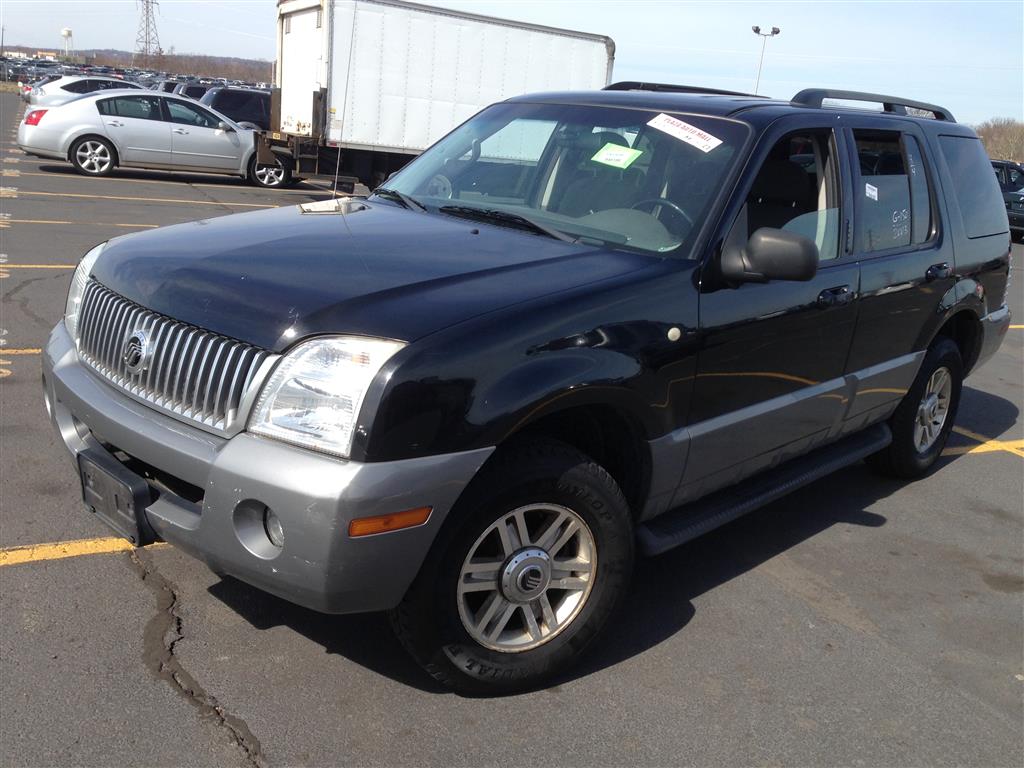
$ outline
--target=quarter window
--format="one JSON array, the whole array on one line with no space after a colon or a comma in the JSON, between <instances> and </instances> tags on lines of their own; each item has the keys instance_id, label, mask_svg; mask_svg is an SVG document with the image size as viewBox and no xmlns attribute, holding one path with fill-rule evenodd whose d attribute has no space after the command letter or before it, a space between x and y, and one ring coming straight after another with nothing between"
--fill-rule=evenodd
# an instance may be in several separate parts
<instances>
[{"instance_id":1,"label":"quarter window","mask_svg":"<svg viewBox=\"0 0 1024 768\"><path fill-rule=\"evenodd\" d=\"M919 145L914 137L896 132L855 130L854 134L860 177L854 192L860 199L857 231L860 252L874 252L921 244L930 239L933 231L933 211L928 176Z\"/></svg>"},{"instance_id":2,"label":"quarter window","mask_svg":"<svg viewBox=\"0 0 1024 768\"><path fill-rule=\"evenodd\" d=\"M1009 227L1001 193L997 180L991 172L991 163L979 139L959 136L939 136L940 145L952 178L954 193L958 202L967 238L973 238L1005 233Z\"/></svg>"}]
</instances>

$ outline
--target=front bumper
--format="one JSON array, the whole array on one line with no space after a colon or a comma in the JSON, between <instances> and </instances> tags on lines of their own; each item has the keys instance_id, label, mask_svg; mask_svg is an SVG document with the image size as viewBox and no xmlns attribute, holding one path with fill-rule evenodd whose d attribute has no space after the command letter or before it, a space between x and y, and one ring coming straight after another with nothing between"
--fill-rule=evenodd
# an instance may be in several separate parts
<instances>
[{"instance_id":1,"label":"front bumper","mask_svg":"<svg viewBox=\"0 0 1024 768\"><path fill-rule=\"evenodd\" d=\"M43 356L43 385L48 411L64 443L74 456L86 449L109 452L106 445L201 491L202 499L194 502L168 489L168 482L153 488L155 500L145 509L145 517L158 536L205 562L217 573L227 574L300 605L331 614L388 609L399 602L418 571L444 519L466 484L490 455L493 448L402 461L371 463L345 461L242 432L229 439L212 435L146 407L97 377L80 360L63 323L53 329ZM352 539L348 534L349 520L427 506L433 510L427 522L419 527ZM251 509L267 506L281 518L285 544L279 549L269 546L260 527L251 525Z\"/></svg>"}]
</instances>

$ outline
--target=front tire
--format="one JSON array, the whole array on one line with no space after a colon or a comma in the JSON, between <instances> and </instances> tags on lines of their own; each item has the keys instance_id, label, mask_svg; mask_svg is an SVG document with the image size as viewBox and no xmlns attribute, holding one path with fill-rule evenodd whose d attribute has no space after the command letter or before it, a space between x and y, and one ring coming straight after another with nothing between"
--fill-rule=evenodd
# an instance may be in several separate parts
<instances>
[{"instance_id":1,"label":"front tire","mask_svg":"<svg viewBox=\"0 0 1024 768\"><path fill-rule=\"evenodd\" d=\"M86 136L75 142L69 153L70 161L77 171L83 175L100 177L109 175L116 165L116 152L113 146L107 140L93 136Z\"/></svg>"},{"instance_id":2,"label":"front tire","mask_svg":"<svg viewBox=\"0 0 1024 768\"><path fill-rule=\"evenodd\" d=\"M961 395L964 372L963 362L958 346L950 339L940 336L928 350L914 383L890 419L893 441L887 448L869 457L867 461L872 468L888 476L915 479L926 475L942 453L955 420Z\"/></svg>"},{"instance_id":3,"label":"front tire","mask_svg":"<svg viewBox=\"0 0 1024 768\"><path fill-rule=\"evenodd\" d=\"M546 440L518 446L495 458L472 483L451 513L417 578L400 605L391 612L392 626L403 645L434 678L459 692L469 694L500 694L535 686L569 667L596 637L626 593L634 557L632 521L625 498L612 477L589 457L562 443Z\"/></svg>"},{"instance_id":4,"label":"front tire","mask_svg":"<svg viewBox=\"0 0 1024 768\"><path fill-rule=\"evenodd\" d=\"M274 165L267 165L257 164L255 156L250 162L248 176L251 183L256 186L266 188L282 188L290 185L292 179L290 169L278 163Z\"/></svg>"}]
</instances>

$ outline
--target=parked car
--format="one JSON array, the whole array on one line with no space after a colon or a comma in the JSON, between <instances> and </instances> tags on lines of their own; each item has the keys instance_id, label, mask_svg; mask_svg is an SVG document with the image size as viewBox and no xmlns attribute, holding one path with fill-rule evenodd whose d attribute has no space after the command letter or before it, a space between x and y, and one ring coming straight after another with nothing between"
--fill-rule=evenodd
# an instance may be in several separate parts
<instances>
[{"instance_id":1,"label":"parked car","mask_svg":"<svg viewBox=\"0 0 1024 768\"><path fill-rule=\"evenodd\" d=\"M75 75L73 76L61 76L40 85L34 86L29 93L28 100L29 104L39 106L57 106L73 99L80 95L104 90L127 89L141 89L140 85L109 77L83 76Z\"/></svg>"},{"instance_id":2,"label":"parked car","mask_svg":"<svg viewBox=\"0 0 1024 768\"><path fill-rule=\"evenodd\" d=\"M152 85L152 89L168 93L174 92L177 87L183 83L178 80L169 80L165 79L157 82Z\"/></svg>"},{"instance_id":3,"label":"parked car","mask_svg":"<svg viewBox=\"0 0 1024 768\"><path fill-rule=\"evenodd\" d=\"M941 107L885 96L826 90L803 91L789 101L634 83L599 91L522 96L488 107L437 142L366 199L340 199L182 224L118 238L89 250L75 270L64 319L53 329L43 356L44 399L61 438L76 459L86 505L135 545L163 538L227 575L328 614L388 609L401 642L434 678L465 692L503 692L537 684L566 669L592 644L625 596L635 552L662 553L861 458L882 473L913 480L933 468L954 425L964 377L992 356L1008 329L1009 228L997 185L978 137ZM822 106L832 98L883 103L886 113Z\"/></svg>"},{"instance_id":4,"label":"parked car","mask_svg":"<svg viewBox=\"0 0 1024 768\"><path fill-rule=\"evenodd\" d=\"M47 84L57 80L61 77L58 73L38 78L33 78L27 82L19 82L21 99L27 103L30 101L30 95L34 89L43 87Z\"/></svg>"},{"instance_id":5,"label":"parked car","mask_svg":"<svg viewBox=\"0 0 1024 768\"><path fill-rule=\"evenodd\" d=\"M1008 216L1011 233L1019 238L1024 238L1024 165L1012 161L994 160L992 166L1002 192Z\"/></svg>"},{"instance_id":6,"label":"parked car","mask_svg":"<svg viewBox=\"0 0 1024 768\"><path fill-rule=\"evenodd\" d=\"M217 111L230 117L236 122L244 126L268 130L270 126L270 95L269 91L231 87L212 87L199 99L200 103L209 106Z\"/></svg>"},{"instance_id":7,"label":"parked car","mask_svg":"<svg viewBox=\"0 0 1024 768\"><path fill-rule=\"evenodd\" d=\"M184 96L198 101L206 92L210 86L191 81L187 81L178 84L172 92L177 95Z\"/></svg>"},{"instance_id":8,"label":"parked car","mask_svg":"<svg viewBox=\"0 0 1024 768\"><path fill-rule=\"evenodd\" d=\"M217 173L245 177L258 186L277 187L290 183L287 168L257 164L252 130L239 126L228 117L184 97L145 90L122 90L85 94L61 106L27 111L18 129L18 146L28 154L70 161L79 173L90 176L108 176L117 166Z\"/></svg>"}]
</instances>

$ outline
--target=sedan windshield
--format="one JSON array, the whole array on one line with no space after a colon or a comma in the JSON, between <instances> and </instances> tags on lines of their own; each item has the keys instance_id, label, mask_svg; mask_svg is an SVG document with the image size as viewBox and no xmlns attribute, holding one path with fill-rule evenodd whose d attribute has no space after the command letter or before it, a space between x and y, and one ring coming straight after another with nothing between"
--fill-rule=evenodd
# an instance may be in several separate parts
<instances>
[{"instance_id":1,"label":"sedan windshield","mask_svg":"<svg viewBox=\"0 0 1024 768\"><path fill-rule=\"evenodd\" d=\"M488 108L451 133L389 180L379 196L400 204L401 196L433 213L462 217L566 239L661 253L675 250L696 233L748 132L740 123L702 116L665 114L654 111L580 105L505 103Z\"/></svg>"}]
</instances>

